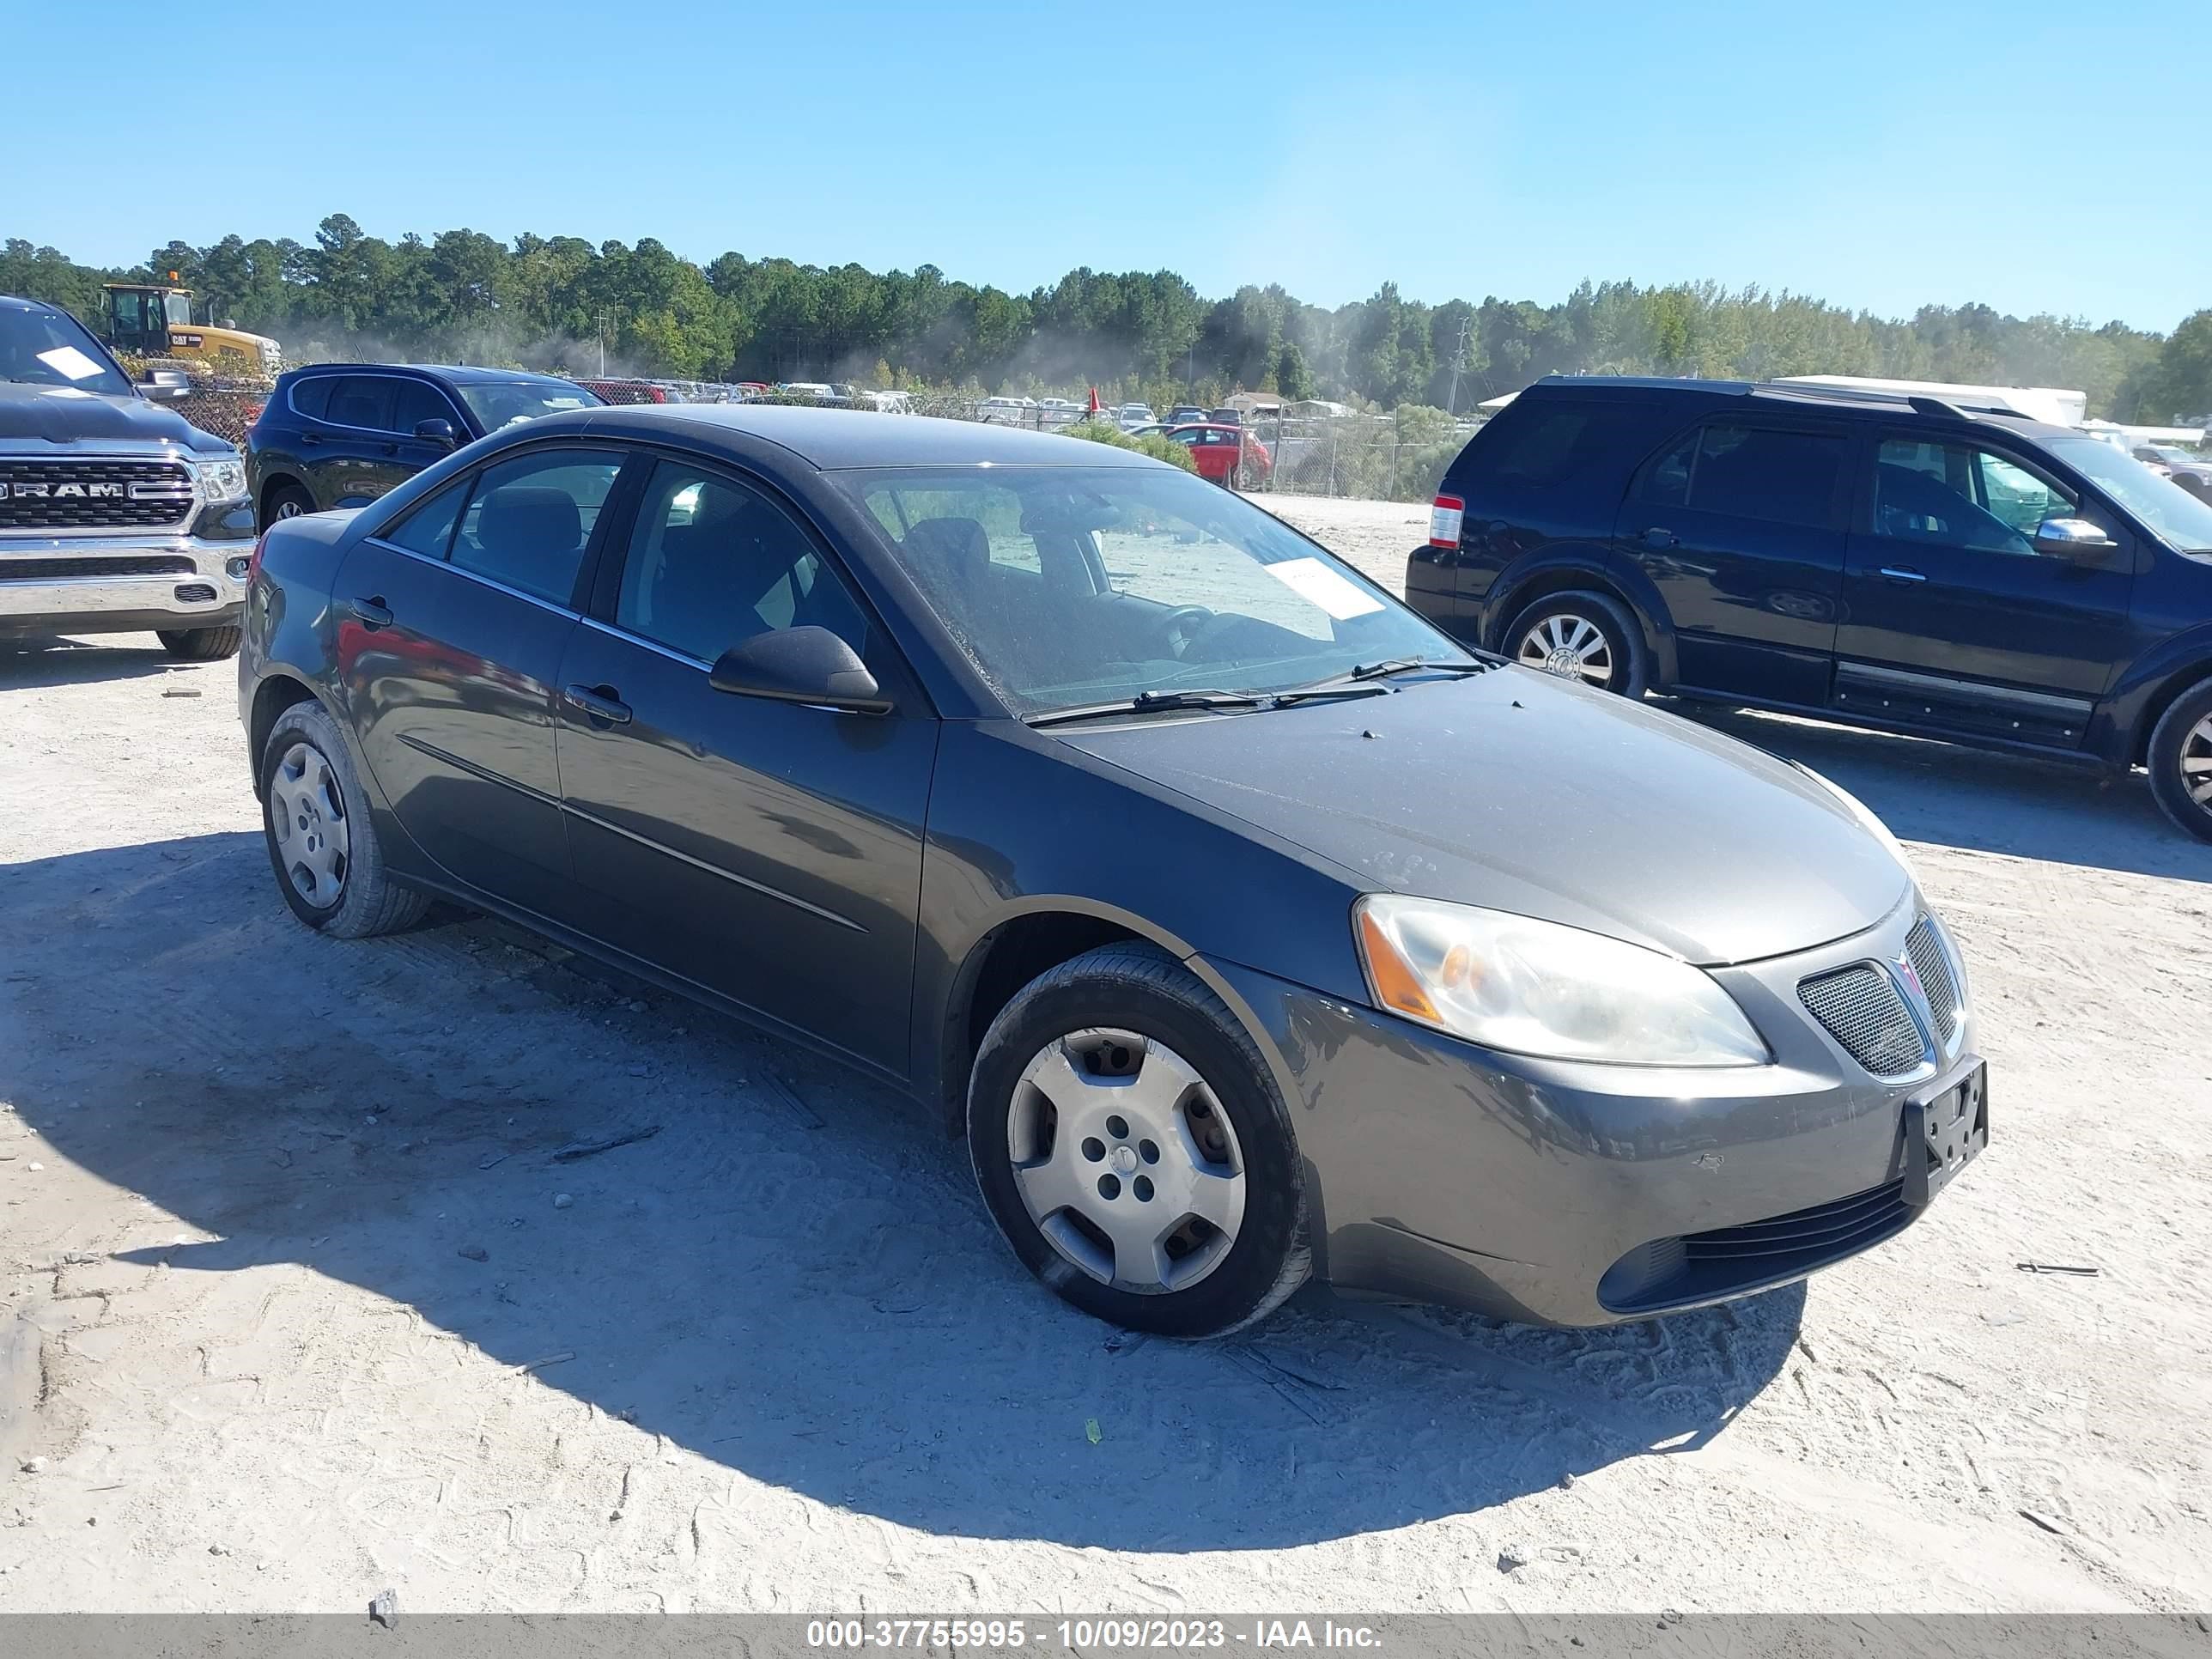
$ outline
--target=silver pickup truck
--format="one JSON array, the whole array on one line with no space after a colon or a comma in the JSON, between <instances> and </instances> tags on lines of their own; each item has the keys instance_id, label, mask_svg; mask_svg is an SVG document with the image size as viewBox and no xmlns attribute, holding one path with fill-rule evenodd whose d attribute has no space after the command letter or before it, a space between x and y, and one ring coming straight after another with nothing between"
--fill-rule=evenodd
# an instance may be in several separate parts
<instances>
[{"instance_id":1,"label":"silver pickup truck","mask_svg":"<svg viewBox=\"0 0 2212 1659\"><path fill-rule=\"evenodd\" d=\"M154 631L171 654L196 661L228 657L238 650L245 585L255 532L242 461L235 447L159 405L186 392L182 376L155 371L143 386L132 382L98 340L64 311L39 302L0 295L0 638Z\"/></svg>"}]
</instances>

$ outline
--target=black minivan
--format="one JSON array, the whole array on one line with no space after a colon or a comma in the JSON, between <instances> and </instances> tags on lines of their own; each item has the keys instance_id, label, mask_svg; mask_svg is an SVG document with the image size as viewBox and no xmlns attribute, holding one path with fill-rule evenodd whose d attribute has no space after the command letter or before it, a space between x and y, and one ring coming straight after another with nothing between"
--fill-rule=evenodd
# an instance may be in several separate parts
<instances>
[{"instance_id":1,"label":"black minivan","mask_svg":"<svg viewBox=\"0 0 2212 1659\"><path fill-rule=\"evenodd\" d=\"M378 497L459 447L520 419L601 404L603 400L580 385L562 378L489 368L323 362L283 374L246 441L249 484L260 526L302 513L362 505Z\"/></svg>"},{"instance_id":2,"label":"black minivan","mask_svg":"<svg viewBox=\"0 0 2212 1659\"><path fill-rule=\"evenodd\" d=\"M2176 487L2106 441L2002 410L1851 389L1740 382L1554 377L1532 386L1475 435L1446 473L1434 506L1430 541L1409 556L1406 595L1413 607L1455 635L1547 672L1631 696L1651 690L2001 748L2097 767L2147 766L2158 801L2179 825L2212 841L2212 504Z\"/></svg>"}]
</instances>

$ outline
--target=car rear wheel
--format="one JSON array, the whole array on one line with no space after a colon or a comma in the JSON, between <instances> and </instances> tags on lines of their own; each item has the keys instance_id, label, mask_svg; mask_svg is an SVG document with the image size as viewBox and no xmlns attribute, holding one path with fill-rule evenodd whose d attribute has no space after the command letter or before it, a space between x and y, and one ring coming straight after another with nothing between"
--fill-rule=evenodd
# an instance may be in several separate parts
<instances>
[{"instance_id":1,"label":"car rear wheel","mask_svg":"<svg viewBox=\"0 0 2212 1659\"><path fill-rule=\"evenodd\" d=\"M293 484L280 484L270 490L265 497L259 527L264 531L276 522L317 511L316 505L312 496L301 487Z\"/></svg>"},{"instance_id":2,"label":"car rear wheel","mask_svg":"<svg viewBox=\"0 0 2212 1659\"><path fill-rule=\"evenodd\" d=\"M1587 592L1572 592L1545 597L1522 612L1506 632L1508 653L1524 665L1597 689L1640 698L1648 686L1648 665L1641 631L1626 607L1607 595Z\"/></svg>"},{"instance_id":3,"label":"car rear wheel","mask_svg":"<svg viewBox=\"0 0 2212 1659\"><path fill-rule=\"evenodd\" d=\"M2208 680L2185 692L2169 706L2153 732L2146 756L2153 792L2160 806L2179 827L2204 840L2212 841L2212 680Z\"/></svg>"},{"instance_id":4,"label":"car rear wheel","mask_svg":"<svg viewBox=\"0 0 2212 1659\"><path fill-rule=\"evenodd\" d=\"M1303 1183L1285 1112L1257 1048L1220 1000L1172 958L1146 945L1103 946L1051 969L1018 993L991 1024L970 1077L967 1136L978 1183L995 1220L1026 1267L1063 1298L1097 1316L1133 1328L1185 1338L1224 1334L1263 1318L1300 1285L1310 1272Z\"/></svg>"},{"instance_id":5,"label":"car rear wheel","mask_svg":"<svg viewBox=\"0 0 2212 1659\"><path fill-rule=\"evenodd\" d=\"M310 927L340 938L361 938L403 929L420 919L430 900L391 879L350 754L333 720L318 703L302 701L278 715L264 750L262 774L265 842L280 889L294 914Z\"/></svg>"},{"instance_id":6,"label":"car rear wheel","mask_svg":"<svg viewBox=\"0 0 2212 1659\"><path fill-rule=\"evenodd\" d=\"M242 630L237 624L211 628L181 630L158 630L156 636L165 651L173 656L185 661L215 661L234 656L240 647Z\"/></svg>"}]
</instances>

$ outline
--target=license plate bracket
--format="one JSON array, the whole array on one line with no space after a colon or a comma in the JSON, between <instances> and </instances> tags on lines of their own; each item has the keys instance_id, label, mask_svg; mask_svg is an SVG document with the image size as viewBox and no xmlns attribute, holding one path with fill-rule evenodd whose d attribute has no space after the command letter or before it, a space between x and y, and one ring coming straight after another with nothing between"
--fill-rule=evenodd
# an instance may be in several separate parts
<instances>
[{"instance_id":1,"label":"license plate bracket","mask_svg":"<svg viewBox=\"0 0 2212 1659\"><path fill-rule=\"evenodd\" d=\"M1908 1102L1903 1109L1904 1200L1915 1209L1926 1206L1946 1184L1987 1146L1989 1135L1986 1065L1978 1060L1961 1075L1954 1075L1940 1088Z\"/></svg>"}]
</instances>

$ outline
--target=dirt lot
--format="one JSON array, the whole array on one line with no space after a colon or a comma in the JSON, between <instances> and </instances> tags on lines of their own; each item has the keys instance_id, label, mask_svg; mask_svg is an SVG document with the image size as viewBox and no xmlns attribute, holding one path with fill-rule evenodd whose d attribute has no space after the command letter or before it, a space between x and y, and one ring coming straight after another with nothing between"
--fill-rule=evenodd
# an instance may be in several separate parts
<instances>
[{"instance_id":1,"label":"dirt lot","mask_svg":"<svg viewBox=\"0 0 2212 1659\"><path fill-rule=\"evenodd\" d=\"M1250 1338L1217 1346L1123 1341L1034 1288L992 1233L958 1150L882 1095L692 1007L619 983L507 927L456 915L374 944L323 941L293 922L270 885L234 715L232 666L173 667L147 640L0 658L0 1608L358 1611L386 1585L412 1610L2177 1609L2212 1604L2212 1316L2206 1273L2212 1169L2212 852L2170 830L2143 793L1933 746L1742 715L1705 718L1824 769L1888 817L1964 941L1994 1075L1995 1144L1922 1227L1808 1286L1658 1324L1571 1334L1301 1299ZM1394 583L1421 509L1319 501L1286 512ZM552 1156L569 1142L653 1125L656 1136L573 1163ZM2028 1273L2020 1261L2095 1267L2096 1277Z\"/></svg>"}]
</instances>

